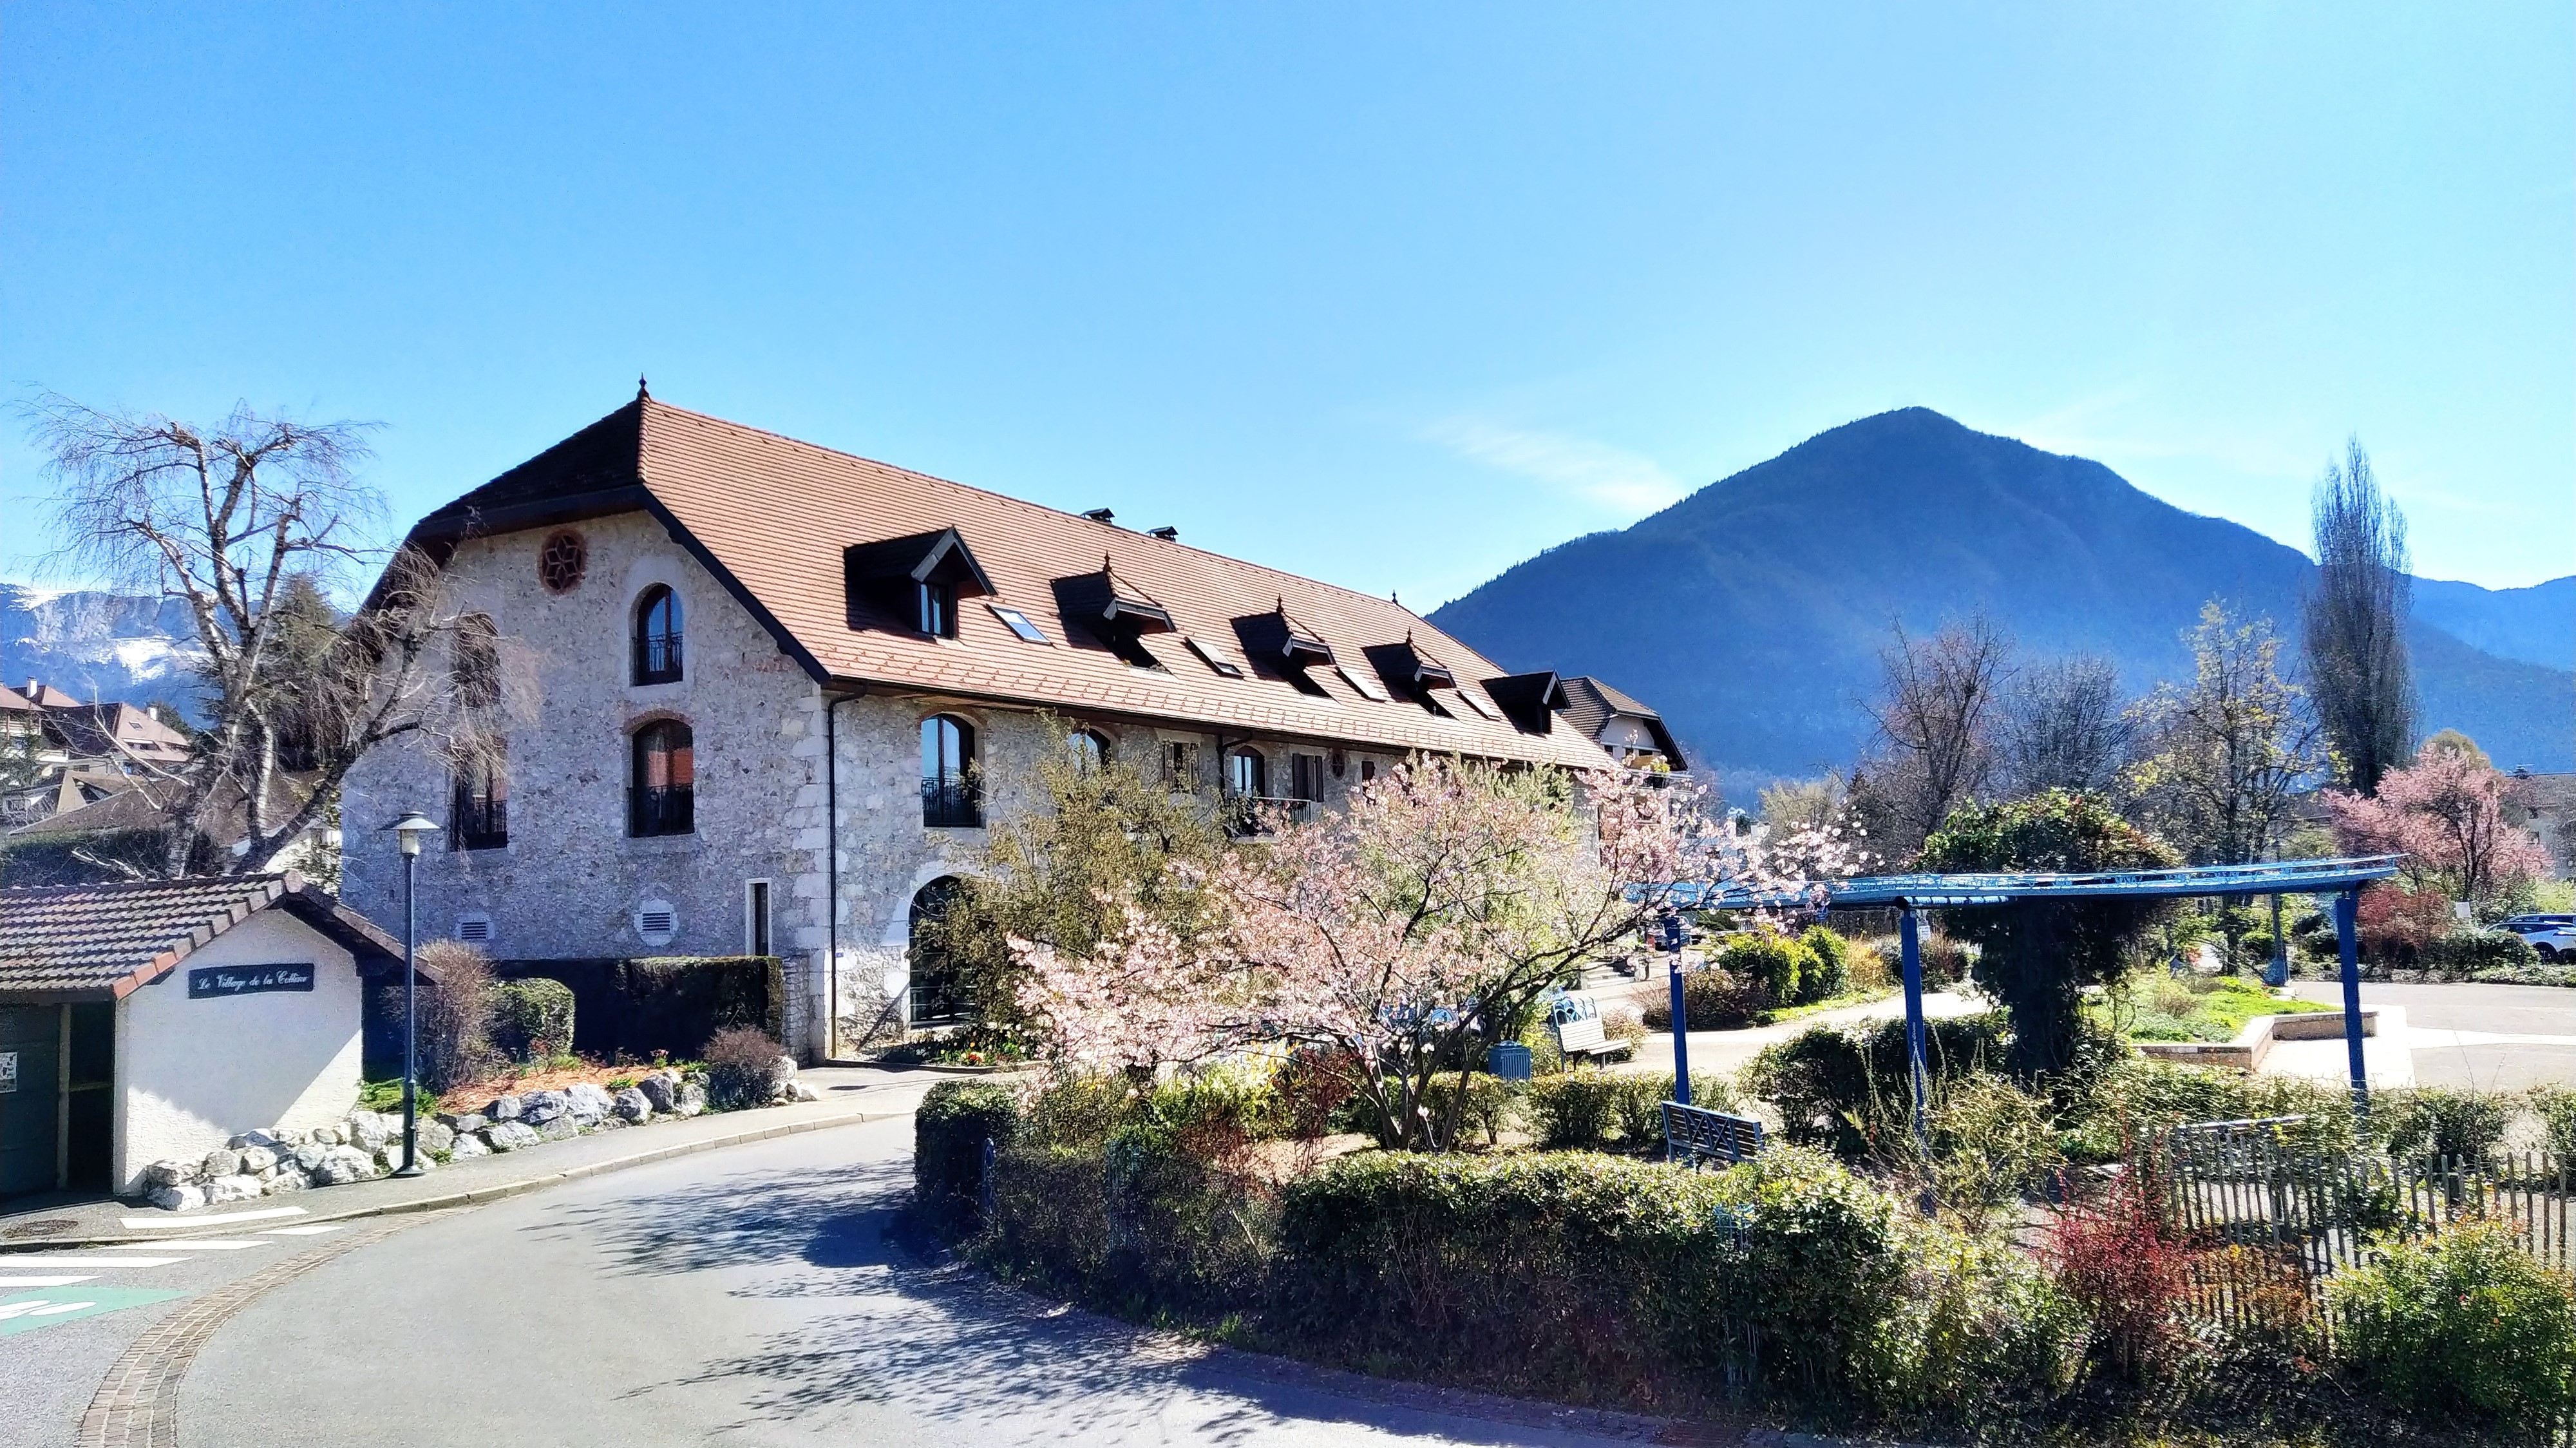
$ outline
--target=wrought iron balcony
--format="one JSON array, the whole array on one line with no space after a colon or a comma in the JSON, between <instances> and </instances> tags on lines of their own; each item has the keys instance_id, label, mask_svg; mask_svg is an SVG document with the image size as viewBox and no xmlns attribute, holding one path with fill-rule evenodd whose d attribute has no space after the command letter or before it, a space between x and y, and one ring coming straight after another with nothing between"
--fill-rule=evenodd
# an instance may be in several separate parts
<instances>
[{"instance_id":1,"label":"wrought iron balcony","mask_svg":"<svg viewBox=\"0 0 2576 1448\"><path fill-rule=\"evenodd\" d=\"M693 790L689 784L665 787L635 787L628 790L630 836L645 837L689 834L694 832Z\"/></svg>"},{"instance_id":2,"label":"wrought iron balcony","mask_svg":"<svg viewBox=\"0 0 2576 1448\"><path fill-rule=\"evenodd\" d=\"M979 792L972 783L956 782L944 783L924 779L921 787L924 826L936 828L969 828L982 826Z\"/></svg>"},{"instance_id":3,"label":"wrought iron balcony","mask_svg":"<svg viewBox=\"0 0 2576 1448\"><path fill-rule=\"evenodd\" d=\"M449 839L453 849L476 850L505 847L508 842L507 799L483 797L469 789L459 787L454 796Z\"/></svg>"},{"instance_id":4,"label":"wrought iron balcony","mask_svg":"<svg viewBox=\"0 0 2576 1448\"><path fill-rule=\"evenodd\" d=\"M677 682L683 677L682 632L674 630L669 632L640 634L635 638L634 682L638 685Z\"/></svg>"}]
</instances>

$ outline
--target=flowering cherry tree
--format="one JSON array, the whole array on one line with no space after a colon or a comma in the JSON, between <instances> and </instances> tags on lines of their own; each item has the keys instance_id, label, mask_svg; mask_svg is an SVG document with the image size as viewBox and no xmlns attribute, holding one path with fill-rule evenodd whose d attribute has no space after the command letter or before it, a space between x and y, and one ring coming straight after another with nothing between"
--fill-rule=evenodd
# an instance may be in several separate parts
<instances>
[{"instance_id":1,"label":"flowering cherry tree","mask_svg":"<svg viewBox=\"0 0 2576 1448\"><path fill-rule=\"evenodd\" d=\"M2539 838L2509 822L2506 810L2510 781L2476 753L2427 742L2409 766L2384 773L2374 796L2329 790L2325 796L2341 846L2355 852L2406 854L2408 883L2418 890L2436 888L2461 901L2485 898L2547 870L2548 860Z\"/></svg>"},{"instance_id":2,"label":"flowering cherry tree","mask_svg":"<svg viewBox=\"0 0 2576 1448\"><path fill-rule=\"evenodd\" d=\"M1227 854L1207 884L1223 923L1186 941L1128 902L1120 925L1084 960L1022 941L1013 945L1028 970L1020 1003L1048 1023L1059 1055L1081 1063L1142 1070L1258 1046L1306 1046L1345 1072L1385 1143L1438 1150L1450 1144L1464 1093L1435 1091L1442 1070L1465 1074L1488 1044L1597 956L1725 872L1772 868L1787 856L1714 820L1691 782L1618 769L1574 776L1433 757L1400 767L1354 791L1347 809L1301 823L1274 816L1270 839ZM1804 897L1782 879L1784 906Z\"/></svg>"}]
</instances>

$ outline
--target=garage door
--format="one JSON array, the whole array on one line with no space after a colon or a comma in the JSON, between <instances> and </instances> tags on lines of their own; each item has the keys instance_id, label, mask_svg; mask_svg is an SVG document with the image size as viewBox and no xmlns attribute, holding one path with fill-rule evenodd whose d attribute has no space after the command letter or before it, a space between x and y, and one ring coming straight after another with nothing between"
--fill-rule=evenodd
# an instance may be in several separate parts
<instances>
[{"instance_id":1,"label":"garage door","mask_svg":"<svg viewBox=\"0 0 2576 1448\"><path fill-rule=\"evenodd\" d=\"M58 1179L57 1135L60 1043L64 1013L59 1005L29 1006L0 1005L0 1196L55 1189Z\"/></svg>"}]
</instances>

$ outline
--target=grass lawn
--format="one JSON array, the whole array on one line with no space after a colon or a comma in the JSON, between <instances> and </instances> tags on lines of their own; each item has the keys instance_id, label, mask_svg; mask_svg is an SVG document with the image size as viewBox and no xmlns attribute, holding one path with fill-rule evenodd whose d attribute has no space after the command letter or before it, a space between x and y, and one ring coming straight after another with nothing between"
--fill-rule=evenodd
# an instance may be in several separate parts
<instances>
[{"instance_id":1,"label":"grass lawn","mask_svg":"<svg viewBox=\"0 0 2576 1448\"><path fill-rule=\"evenodd\" d=\"M2157 977L2132 981L2119 996L2106 1002L2116 1019L2124 1017L2130 1038L2145 1041L2192 1041L2223 1042L2232 1040L2250 1018L2262 1015L2334 1010L2332 1004L2277 997L2257 982L2234 976Z\"/></svg>"}]
</instances>

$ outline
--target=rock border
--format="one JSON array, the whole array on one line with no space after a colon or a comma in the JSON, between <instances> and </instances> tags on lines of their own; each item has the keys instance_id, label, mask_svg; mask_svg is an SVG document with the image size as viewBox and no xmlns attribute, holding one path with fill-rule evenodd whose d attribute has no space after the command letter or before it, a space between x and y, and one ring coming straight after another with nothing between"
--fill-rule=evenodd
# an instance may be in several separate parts
<instances>
[{"instance_id":1,"label":"rock border","mask_svg":"<svg viewBox=\"0 0 2576 1448\"><path fill-rule=\"evenodd\" d=\"M172 1159L154 1162L144 1169L145 1204L177 1214L300 1191L381 1179L401 1167L403 1156L401 1116L354 1109L343 1121L309 1129L268 1128L241 1133L196 1161ZM665 1068L613 1093L587 1081L561 1089L503 1094L473 1112L442 1112L416 1123L416 1164L425 1172L459 1159L515 1152L593 1132L698 1116L711 1108L703 1085ZM793 1059L781 1058L772 1105L818 1100L818 1093L795 1079Z\"/></svg>"}]
</instances>

